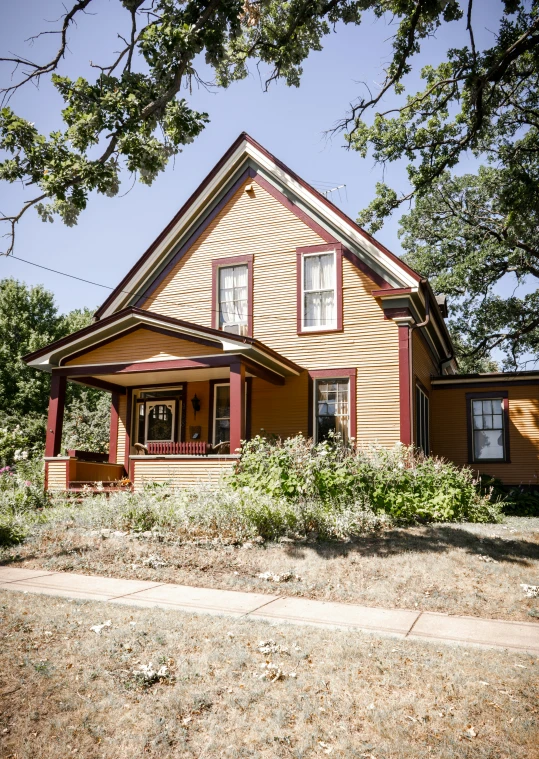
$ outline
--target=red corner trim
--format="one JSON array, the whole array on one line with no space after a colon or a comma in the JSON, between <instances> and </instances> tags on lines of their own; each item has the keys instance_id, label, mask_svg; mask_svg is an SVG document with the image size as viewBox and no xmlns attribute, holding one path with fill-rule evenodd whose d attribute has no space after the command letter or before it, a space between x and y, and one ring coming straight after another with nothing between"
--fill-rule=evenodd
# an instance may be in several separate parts
<instances>
[{"instance_id":1,"label":"red corner trim","mask_svg":"<svg viewBox=\"0 0 539 759\"><path fill-rule=\"evenodd\" d=\"M226 266L230 266L246 264L248 268L248 336L253 338L253 262L254 258L253 253L225 258L215 259L212 260L212 328L218 330L219 328L219 287L218 276L219 268Z\"/></svg>"},{"instance_id":2,"label":"red corner trim","mask_svg":"<svg viewBox=\"0 0 539 759\"><path fill-rule=\"evenodd\" d=\"M297 308L297 334L302 335L326 333L343 331L343 290L342 269L343 247L341 243L333 242L335 243L301 247L296 249L296 286ZM323 327L319 329L303 330L303 311L302 292L303 288L302 277L302 260L304 255L312 253L332 251L333 249L336 253L336 279L337 301L336 305L337 319L336 327L333 328Z\"/></svg>"},{"instance_id":3,"label":"red corner trim","mask_svg":"<svg viewBox=\"0 0 539 759\"><path fill-rule=\"evenodd\" d=\"M349 387L350 399L350 412L349 416L350 424L350 437L356 439L357 437L357 368L337 368L333 369L327 369L313 370L309 371L310 380L323 379L337 379L347 377L350 379ZM314 406L315 400L313 398L309 405L311 417L314 416ZM314 428L310 434L314 436Z\"/></svg>"},{"instance_id":4,"label":"red corner trim","mask_svg":"<svg viewBox=\"0 0 539 759\"><path fill-rule=\"evenodd\" d=\"M119 416L119 399L120 397L118 393L112 393L111 398L111 411L110 422L109 445L109 463L116 463L117 459L117 446L118 438Z\"/></svg>"},{"instance_id":5,"label":"red corner trim","mask_svg":"<svg viewBox=\"0 0 539 759\"><path fill-rule=\"evenodd\" d=\"M56 457L60 453L65 401L66 386L67 380L65 376L54 375L51 379L51 384L46 434L45 457Z\"/></svg>"},{"instance_id":6,"label":"red corner trim","mask_svg":"<svg viewBox=\"0 0 539 759\"><path fill-rule=\"evenodd\" d=\"M133 396L133 392L131 388L128 388L127 392L126 415L126 426L125 424L126 432L125 442L124 463L124 468L130 479L133 481L130 475L130 459L131 437L132 416Z\"/></svg>"},{"instance_id":7,"label":"red corner trim","mask_svg":"<svg viewBox=\"0 0 539 759\"><path fill-rule=\"evenodd\" d=\"M411 388L410 365L410 348L409 329L408 324L398 324L399 353L399 389L400 411L400 441L405 445L411 445L412 441L411 418Z\"/></svg>"}]
</instances>

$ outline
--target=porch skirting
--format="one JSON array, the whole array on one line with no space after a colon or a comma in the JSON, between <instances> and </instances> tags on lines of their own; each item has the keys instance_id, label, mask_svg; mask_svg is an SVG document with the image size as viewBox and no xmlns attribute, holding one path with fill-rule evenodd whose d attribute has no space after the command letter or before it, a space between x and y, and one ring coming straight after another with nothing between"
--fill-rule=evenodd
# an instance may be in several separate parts
<instances>
[{"instance_id":1,"label":"porch skirting","mask_svg":"<svg viewBox=\"0 0 539 759\"><path fill-rule=\"evenodd\" d=\"M240 457L236 455L206 456L183 456L179 455L161 456L144 455L146 456L130 456L130 477L135 491L143 489L144 484L152 483L161 484L167 483L175 487L189 487L202 482L216 484L223 473L231 472L234 462Z\"/></svg>"}]
</instances>

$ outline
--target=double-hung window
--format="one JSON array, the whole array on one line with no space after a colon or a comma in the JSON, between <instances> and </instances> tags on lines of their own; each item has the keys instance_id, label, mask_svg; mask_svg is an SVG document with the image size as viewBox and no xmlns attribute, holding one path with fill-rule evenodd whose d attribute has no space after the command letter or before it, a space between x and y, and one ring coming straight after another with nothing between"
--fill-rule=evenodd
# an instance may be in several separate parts
<instances>
[{"instance_id":1,"label":"double-hung window","mask_svg":"<svg viewBox=\"0 0 539 759\"><path fill-rule=\"evenodd\" d=\"M336 258L335 251L309 254L303 255L303 275L302 279L303 301L303 330L336 329L337 298L336 287Z\"/></svg>"},{"instance_id":2,"label":"double-hung window","mask_svg":"<svg viewBox=\"0 0 539 759\"><path fill-rule=\"evenodd\" d=\"M504 409L504 398L483 398L477 399L472 397L470 402L472 441L472 458L474 462L487 461L507 461L506 424Z\"/></svg>"},{"instance_id":3,"label":"double-hung window","mask_svg":"<svg viewBox=\"0 0 539 759\"><path fill-rule=\"evenodd\" d=\"M350 435L350 427L349 378L315 379L315 442L320 442L331 437L331 433L339 436L344 443L348 442Z\"/></svg>"},{"instance_id":4,"label":"double-hung window","mask_svg":"<svg viewBox=\"0 0 539 759\"><path fill-rule=\"evenodd\" d=\"M219 268L219 328L227 332L242 335L247 335L248 325L248 268L246 264L231 266L223 266Z\"/></svg>"},{"instance_id":5,"label":"double-hung window","mask_svg":"<svg viewBox=\"0 0 539 759\"><path fill-rule=\"evenodd\" d=\"M429 417L429 398L419 385L416 385L416 446L422 450L426 455L430 455L430 440Z\"/></svg>"}]
</instances>

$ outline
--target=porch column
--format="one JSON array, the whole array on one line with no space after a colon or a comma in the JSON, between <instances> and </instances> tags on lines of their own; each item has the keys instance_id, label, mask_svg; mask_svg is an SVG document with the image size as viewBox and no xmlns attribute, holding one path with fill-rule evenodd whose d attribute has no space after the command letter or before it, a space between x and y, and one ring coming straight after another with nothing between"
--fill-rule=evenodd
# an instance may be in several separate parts
<instances>
[{"instance_id":1,"label":"porch column","mask_svg":"<svg viewBox=\"0 0 539 759\"><path fill-rule=\"evenodd\" d=\"M66 386L67 381L67 377L54 374L51 379L51 384L47 424L45 454L46 457L55 457L60 453L64 411Z\"/></svg>"},{"instance_id":2,"label":"porch column","mask_svg":"<svg viewBox=\"0 0 539 759\"><path fill-rule=\"evenodd\" d=\"M117 463L118 425L119 427L119 401L120 395L116 392L111 393L111 412L110 421L109 444L109 463Z\"/></svg>"},{"instance_id":3,"label":"porch column","mask_svg":"<svg viewBox=\"0 0 539 759\"><path fill-rule=\"evenodd\" d=\"M239 361L230 364L230 453L234 455L241 446L241 440L245 438L245 400L246 396L245 369L245 365Z\"/></svg>"}]
</instances>

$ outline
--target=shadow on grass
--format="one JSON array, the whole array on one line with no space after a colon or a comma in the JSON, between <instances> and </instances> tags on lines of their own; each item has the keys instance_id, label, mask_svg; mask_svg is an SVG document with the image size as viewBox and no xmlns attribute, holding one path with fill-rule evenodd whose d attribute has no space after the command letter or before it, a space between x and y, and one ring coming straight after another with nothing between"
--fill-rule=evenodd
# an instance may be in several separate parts
<instances>
[{"instance_id":1,"label":"shadow on grass","mask_svg":"<svg viewBox=\"0 0 539 759\"><path fill-rule=\"evenodd\" d=\"M305 557L307 552L314 551L322 558L330 559L355 555L363 556L390 557L403 553L418 554L439 554L460 549L471 555L487 555L496 561L528 565L530 560L539 560L539 543L526 540L509 540L481 535L447 525L434 525L421 528L421 532L411 532L404 529L391 529L377 535L367 536L350 543L312 543L307 546L289 545L285 550L290 557L298 559Z\"/></svg>"}]
</instances>

